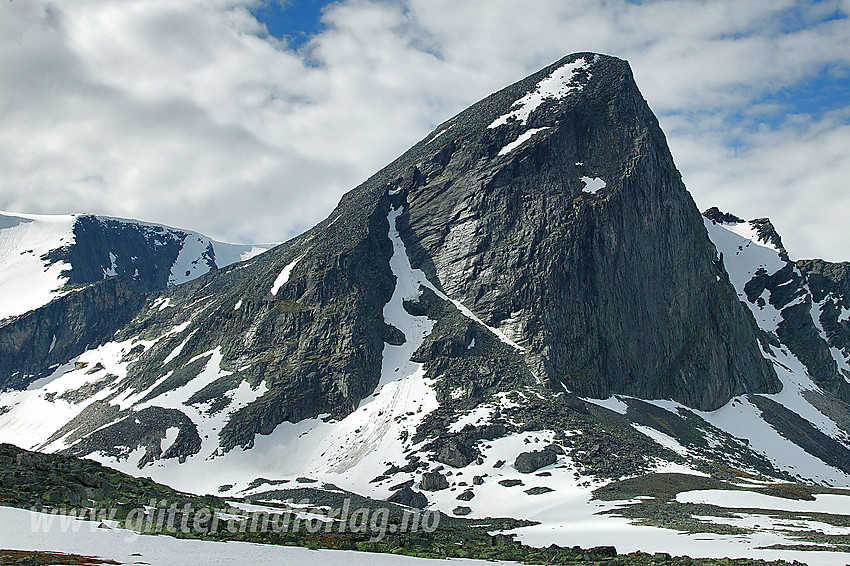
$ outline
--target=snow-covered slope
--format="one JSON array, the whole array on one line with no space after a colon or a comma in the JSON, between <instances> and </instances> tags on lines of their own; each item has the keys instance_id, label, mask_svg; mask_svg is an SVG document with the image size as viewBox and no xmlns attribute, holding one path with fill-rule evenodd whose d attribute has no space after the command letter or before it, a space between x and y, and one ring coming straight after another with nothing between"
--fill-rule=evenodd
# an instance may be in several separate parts
<instances>
[{"instance_id":1,"label":"snow-covered slope","mask_svg":"<svg viewBox=\"0 0 850 566\"><path fill-rule=\"evenodd\" d=\"M242 245L219 242L197 233L132 220L86 215L38 215L0 212L0 319L22 314L39 307L69 291L67 284L88 283L120 274L137 283L145 290L184 283L217 268L250 258L268 249L271 245Z\"/></svg>"},{"instance_id":2,"label":"snow-covered slope","mask_svg":"<svg viewBox=\"0 0 850 566\"><path fill-rule=\"evenodd\" d=\"M708 214L705 220L706 228L743 303L747 305L764 333L762 344L763 354L774 366L783 384L782 392L774 395L747 395L736 398L720 410L703 414L706 420L740 438L747 439L751 447L764 454L779 468L800 479L833 485L850 485L850 452L845 450L850 444L846 384L850 382L850 373L847 369L850 349L834 347L822 321L824 308L828 303L836 314L850 298L846 296L826 296L816 301L807 277L788 257L771 225L763 219L750 222L713 219ZM827 353L827 361L832 363L832 376L814 365L818 351ZM791 424L783 408L814 428L819 435ZM832 321L847 329L847 323ZM761 399L769 399L776 403L764 403ZM832 443L835 451L824 448ZM815 452L818 444L824 451Z\"/></svg>"},{"instance_id":3,"label":"snow-covered slope","mask_svg":"<svg viewBox=\"0 0 850 566\"><path fill-rule=\"evenodd\" d=\"M0 547L27 550L49 551L94 556L124 564L148 564L154 566L204 566L215 564L253 563L258 564L308 564L312 566L335 566L342 564L353 566L444 566L447 561L353 551L315 550L290 546L255 544L236 542L219 542L179 539L167 536L140 536L132 531L116 528L99 528L100 522L86 521L12 508L0 507L0 521L4 527L0 532ZM475 560L464 560L459 562L465 566L508 566L514 562Z\"/></svg>"},{"instance_id":4,"label":"snow-covered slope","mask_svg":"<svg viewBox=\"0 0 850 566\"><path fill-rule=\"evenodd\" d=\"M0 319L20 314L39 307L56 297L67 278L62 273L71 267L66 261L51 262L43 260L42 256L57 248L73 244L74 240L73 228L77 217L70 215L56 215L52 216L0 213L0 298Z\"/></svg>"}]
</instances>

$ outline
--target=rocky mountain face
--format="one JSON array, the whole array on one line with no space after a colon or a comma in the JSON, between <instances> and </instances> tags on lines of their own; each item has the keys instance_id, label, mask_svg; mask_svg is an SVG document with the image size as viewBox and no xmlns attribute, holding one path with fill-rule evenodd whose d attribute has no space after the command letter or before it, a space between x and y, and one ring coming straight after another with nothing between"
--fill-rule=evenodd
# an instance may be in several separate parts
<instances>
[{"instance_id":1,"label":"rocky mountain face","mask_svg":"<svg viewBox=\"0 0 850 566\"><path fill-rule=\"evenodd\" d=\"M669 398L700 409L717 409L737 393L777 391L777 377L759 353L753 327L722 273L695 206L674 165L659 124L638 91L626 62L578 53L494 95L441 126L443 132L412 165L415 173L397 183L406 202L405 237L415 265L433 276L447 292L527 348L527 361L536 376L557 390L563 386L583 396L606 397L616 392L646 398ZM546 89L546 79L569 68L568 95L539 100L532 94ZM533 137L513 149L513 145L532 133Z\"/></svg>"},{"instance_id":2,"label":"rocky mountain face","mask_svg":"<svg viewBox=\"0 0 850 566\"><path fill-rule=\"evenodd\" d=\"M763 218L747 222L713 208L706 211L707 227L717 243L742 302L749 306L763 333L763 346L768 359L772 359L780 372L807 376L810 382L796 385L802 398L830 421L825 430L832 429L834 434L824 434L796 412L768 399L755 396L750 399L759 409L763 418L785 438L791 440L838 469L850 471L850 452L846 447L850 432L850 421L847 417L850 398L850 284L850 264L826 262L822 260L791 260L770 220Z\"/></svg>"},{"instance_id":3,"label":"rocky mountain face","mask_svg":"<svg viewBox=\"0 0 850 566\"><path fill-rule=\"evenodd\" d=\"M86 286L52 301L44 306L4 322L0 328L0 388L25 389L35 380L83 352L87 347L99 344L111 337L117 330L130 321L144 302L144 296L139 294L123 279L112 278Z\"/></svg>"},{"instance_id":4,"label":"rocky mountain face","mask_svg":"<svg viewBox=\"0 0 850 566\"><path fill-rule=\"evenodd\" d=\"M0 320L0 387L25 388L29 383L89 348L104 342L131 320L145 300L145 294L191 280L210 271L264 251L268 246L235 245L218 242L196 233L134 221L87 215L52 216L38 215L14 215L0 213L0 259L4 268L1 277Z\"/></svg>"},{"instance_id":5,"label":"rocky mountain face","mask_svg":"<svg viewBox=\"0 0 850 566\"><path fill-rule=\"evenodd\" d=\"M116 275L56 299L80 303L72 308L52 303L0 325L0 384L13 389L0 394L0 439L31 448L94 458L190 490L257 495L274 483L315 478L373 497L485 517L510 489L552 504L583 482L640 475L664 465L689 466L700 473L733 477L739 470L759 477L850 483L850 410L846 405L848 336L847 265L790 261L769 221L744 221L718 211L701 216L673 164L664 136L623 60L582 52L567 57L461 112L346 196L329 217L311 230L258 256L224 266L216 247L200 241L186 263L169 233L121 227L96 219L79 223L74 246L44 256L70 266L69 283ZM219 267L180 285L181 276ZM155 256L175 257L168 271Z\"/></svg>"},{"instance_id":6,"label":"rocky mountain face","mask_svg":"<svg viewBox=\"0 0 850 566\"><path fill-rule=\"evenodd\" d=\"M850 308L850 262L832 263L821 260L790 260L779 236L769 219L763 218L746 222L731 215L724 215L714 208L706 211L705 216L708 220L748 235L758 244L772 250L776 258L773 265L758 265L754 273L744 281L742 298L751 308L757 318L771 317L771 325L761 325L769 335L768 342L774 346L786 346L805 366L808 373L820 387L834 393L845 401L850 401L850 367L847 362L850 357L850 330L847 319Z\"/></svg>"}]
</instances>

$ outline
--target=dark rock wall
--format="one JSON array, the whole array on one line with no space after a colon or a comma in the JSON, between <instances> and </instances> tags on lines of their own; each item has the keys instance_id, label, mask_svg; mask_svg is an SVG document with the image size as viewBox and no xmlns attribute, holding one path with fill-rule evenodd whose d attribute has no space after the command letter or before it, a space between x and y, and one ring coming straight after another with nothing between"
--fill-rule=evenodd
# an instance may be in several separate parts
<instances>
[{"instance_id":1,"label":"dark rock wall","mask_svg":"<svg viewBox=\"0 0 850 566\"><path fill-rule=\"evenodd\" d=\"M113 265L110 251L115 257L115 274L129 283L138 292L148 292L167 288L172 266L177 258L187 234L176 230L91 216L80 216L74 224L74 244L54 250L43 259L50 261L66 261L72 268L63 273L68 277L68 285L84 284L102 280ZM206 258L210 269L216 268L214 254L210 248Z\"/></svg>"},{"instance_id":2,"label":"dark rock wall","mask_svg":"<svg viewBox=\"0 0 850 566\"><path fill-rule=\"evenodd\" d=\"M590 78L582 90L559 103L545 102L524 125L509 124L493 129L485 127L563 61L488 98L440 127L453 126L436 140L427 155L409 164L413 172L401 184L409 206L404 234L416 264L437 277L446 292L465 303L490 324L504 327L529 350L528 360L534 372L560 389L559 381L582 395L602 397L618 392L648 398L671 398L701 409L715 409L737 393L778 390L777 378L758 350L754 324L718 265L698 212L675 167L659 125L637 89L626 62L604 56L590 67ZM506 156L498 156L499 150L529 127L548 128ZM583 191L582 176L602 178L608 186L594 195Z\"/></svg>"},{"instance_id":3,"label":"dark rock wall","mask_svg":"<svg viewBox=\"0 0 850 566\"><path fill-rule=\"evenodd\" d=\"M82 288L58 298L38 309L5 321L0 327L0 389L24 389L34 380L50 373L52 367L68 361L86 350L104 342L132 319L144 302L144 296L134 292L126 282L118 278L112 278Z\"/></svg>"}]
</instances>

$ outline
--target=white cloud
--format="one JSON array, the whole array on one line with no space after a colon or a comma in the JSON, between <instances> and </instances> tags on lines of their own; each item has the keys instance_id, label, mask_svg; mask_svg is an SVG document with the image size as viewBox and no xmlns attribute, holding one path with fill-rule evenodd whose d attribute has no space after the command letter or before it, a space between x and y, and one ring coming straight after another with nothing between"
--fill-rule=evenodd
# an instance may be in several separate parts
<instances>
[{"instance_id":1,"label":"white cloud","mask_svg":"<svg viewBox=\"0 0 850 566\"><path fill-rule=\"evenodd\" d=\"M832 112L818 120L796 119L778 129L765 128L745 135L748 139L745 149L734 150L723 146L722 140L706 143L698 130L677 138L679 166L690 172L689 184L697 202L703 209L715 204L746 218L770 216L793 258L824 257L837 261L850 259L850 233L847 229L847 212L850 208L848 149L850 145L850 110Z\"/></svg>"},{"instance_id":2,"label":"white cloud","mask_svg":"<svg viewBox=\"0 0 850 566\"><path fill-rule=\"evenodd\" d=\"M258 241L281 240L315 223L329 212L339 197L457 111L571 51L599 51L629 59L645 97L660 116L684 179L702 208L716 204L745 216L772 216L793 255L850 258L850 236L839 211L846 210L850 145L847 113L793 117L756 132L747 127L765 113L783 111L763 95L803 82L828 66L850 67L850 28L846 17L823 22L825 15L848 10L847 2L800 3L789 0L735 1L731 0L630 3L624 0L535 0L519 4L513 0L349 0L330 5L324 13L325 30L296 52L266 35L248 10L255 0L76 0L59 3L17 0L0 4L0 209L35 212L93 211L190 227L218 237ZM730 126L730 116L741 115L750 122Z\"/></svg>"}]
</instances>

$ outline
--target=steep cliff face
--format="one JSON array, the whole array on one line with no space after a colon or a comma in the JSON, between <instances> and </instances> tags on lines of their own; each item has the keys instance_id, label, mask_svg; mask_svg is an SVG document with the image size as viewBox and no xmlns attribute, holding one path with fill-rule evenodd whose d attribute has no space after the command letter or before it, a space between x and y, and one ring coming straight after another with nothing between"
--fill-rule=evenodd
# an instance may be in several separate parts
<instances>
[{"instance_id":1,"label":"steep cliff face","mask_svg":"<svg viewBox=\"0 0 850 566\"><path fill-rule=\"evenodd\" d=\"M753 323L736 297L702 225L701 218L674 165L662 131L635 84L627 64L614 58L576 53L485 100L442 125L411 160L412 174L396 183L407 202L405 237L416 264L435 277L448 294L461 300L489 324L501 328L528 350L527 360L535 374L558 390L562 385L584 396L603 397L618 393L648 398L670 398L701 409L716 409L733 396L748 391L774 391L779 386L774 373L759 352ZM540 99L557 77L567 94Z\"/></svg>"},{"instance_id":2,"label":"steep cliff face","mask_svg":"<svg viewBox=\"0 0 850 566\"><path fill-rule=\"evenodd\" d=\"M144 303L144 297L134 292L126 282L117 277L82 287L50 302L46 305L5 322L0 327L0 389L25 389L35 380L49 375L58 367L84 352L105 342L133 318Z\"/></svg>"}]
</instances>

